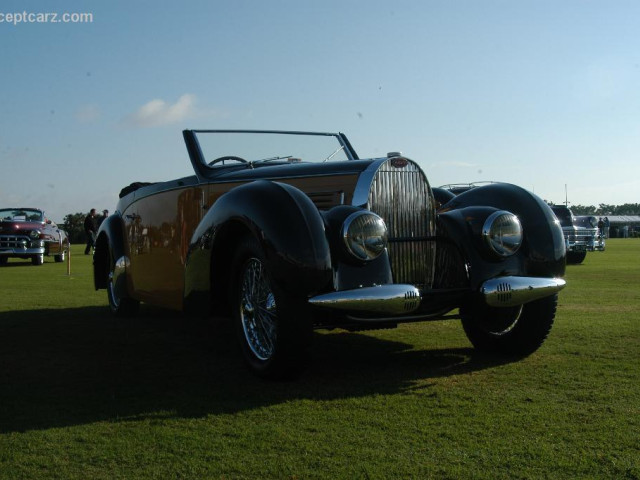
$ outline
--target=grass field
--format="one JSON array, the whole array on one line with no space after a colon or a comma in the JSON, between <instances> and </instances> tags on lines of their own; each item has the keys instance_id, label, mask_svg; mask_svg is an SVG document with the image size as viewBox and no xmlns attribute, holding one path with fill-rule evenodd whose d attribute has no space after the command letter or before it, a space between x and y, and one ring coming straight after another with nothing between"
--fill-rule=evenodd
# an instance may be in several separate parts
<instances>
[{"instance_id":1,"label":"grass field","mask_svg":"<svg viewBox=\"0 0 640 480\"><path fill-rule=\"evenodd\" d=\"M567 268L568 287L561 292L557 320L547 342L533 355L518 362L474 353L457 321L404 325L397 329L363 334L335 332L317 334L313 349L314 364L298 382L272 383L253 378L244 368L226 321L201 322L144 305L138 318L117 320L108 313L105 291L94 292L89 257L81 254L83 246L74 246L70 278L64 265L49 259L40 268L16 259L0 270L0 479L271 478L296 479L317 478L572 479L577 478L640 479L640 239L611 239L604 253L589 253L584 264Z\"/></svg>"}]
</instances>

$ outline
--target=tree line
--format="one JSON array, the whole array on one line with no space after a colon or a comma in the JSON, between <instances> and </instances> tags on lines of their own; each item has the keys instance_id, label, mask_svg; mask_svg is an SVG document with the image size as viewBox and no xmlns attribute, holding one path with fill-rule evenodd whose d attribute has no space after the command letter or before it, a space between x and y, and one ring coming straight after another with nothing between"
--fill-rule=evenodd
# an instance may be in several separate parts
<instances>
[{"instance_id":1,"label":"tree line","mask_svg":"<svg viewBox=\"0 0 640 480\"><path fill-rule=\"evenodd\" d=\"M627 203L622 205L617 205L599 204L599 206L570 205L570 209L574 215L612 216L619 215L625 216L640 215L640 204L636 203Z\"/></svg>"},{"instance_id":2,"label":"tree line","mask_svg":"<svg viewBox=\"0 0 640 480\"><path fill-rule=\"evenodd\" d=\"M88 213L79 213L81 212L73 214L67 214L64 218L62 226L67 233L70 242L74 244L77 243L86 243L86 237L84 231L84 220Z\"/></svg>"}]
</instances>

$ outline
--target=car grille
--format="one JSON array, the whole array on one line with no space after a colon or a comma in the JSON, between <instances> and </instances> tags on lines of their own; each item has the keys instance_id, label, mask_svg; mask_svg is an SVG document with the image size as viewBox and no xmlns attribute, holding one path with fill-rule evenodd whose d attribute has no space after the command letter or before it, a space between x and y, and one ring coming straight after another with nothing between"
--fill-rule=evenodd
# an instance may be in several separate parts
<instances>
[{"instance_id":1,"label":"car grille","mask_svg":"<svg viewBox=\"0 0 640 480\"><path fill-rule=\"evenodd\" d=\"M0 235L0 249L7 248L13 248L11 249L20 248L26 248L29 241L27 237L19 236L4 235Z\"/></svg>"},{"instance_id":2,"label":"car grille","mask_svg":"<svg viewBox=\"0 0 640 480\"><path fill-rule=\"evenodd\" d=\"M383 163L374 175L369 192L368 201L369 209L382 217L387 225L389 238L388 249L394 282L411 284L420 289L432 288L433 283L436 246L435 239L435 208L432 192L424 174L417 164L403 159L389 159Z\"/></svg>"},{"instance_id":3,"label":"car grille","mask_svg":"<svg viewBox=\"0 0 640 480\"><path fill-rule=\"evenodd\" d=\"M564 227L563 230L565 237L571 244L575 244L579 245L586 244L594 240L595 240L597 229L579 229L572 227Z\"/></svg>"}]
</instances>

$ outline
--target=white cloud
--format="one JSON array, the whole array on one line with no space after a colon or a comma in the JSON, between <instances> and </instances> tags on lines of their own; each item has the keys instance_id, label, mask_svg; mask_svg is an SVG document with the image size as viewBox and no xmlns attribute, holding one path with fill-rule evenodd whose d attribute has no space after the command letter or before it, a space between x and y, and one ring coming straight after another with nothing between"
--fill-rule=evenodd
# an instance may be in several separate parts
<instances>
[{"instance_id":1,"label":"white cloud","mask_svg":"<svg viewBox=\"0 0 640 480\"><path fill-rule=\"evenodd\" d=\"M173 104L169 104L165 101L161 99L154 99L143 105L134 112L125 118L125 122L140 127L152 127L173 124L195 116L195 105L196 97L191 94L184 94Z\"/></svg>"}]
</instances>

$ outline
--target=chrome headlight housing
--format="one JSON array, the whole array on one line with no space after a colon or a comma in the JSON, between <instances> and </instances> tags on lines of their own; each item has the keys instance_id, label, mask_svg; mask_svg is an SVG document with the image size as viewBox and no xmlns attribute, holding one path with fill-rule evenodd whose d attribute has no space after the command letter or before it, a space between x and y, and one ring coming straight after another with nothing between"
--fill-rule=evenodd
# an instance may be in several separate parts
<instances>
[{"instance_id":1,"label":"chrome headlight housing","mask_svg":"<svg viewBox=\"0 0 640 480\"><path fill-rule=\"evenodd\" d=\"M359 211L353 213L346 218L342 227L342 237L345 245L349 253L359 260L364 261L372 260L376 258L385 250L387 243L387 230L386 225L382 218L372 212L366 211Z\"/></svg>"},{"instance_id":2,"label":"chrome headlight housing","mask_svg":"<svg viewBox=\"0 0 640 480\"><path fill-rule=\"evenodd\" d=\"M29 236L33 239L36 239L40 237L41 232L38 230L33 230L29 232Z\"/></svg>"},{"instance_id":3,"label":"chrome headlight housing","mask_svg":"<svg viewBox=\"0 0 640 480\"><path fill-rule=\"evenodd\" d=\"M516 215L507 211L496 211L487 218L483 226L482 233L483 240L488 247L490 251L500 257L507 257L516 253L522 244L523 234L521 223Z\"/></svg>"}]
</instances>

